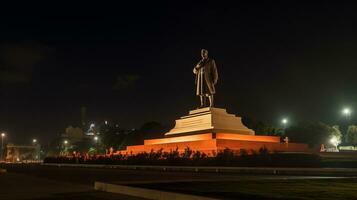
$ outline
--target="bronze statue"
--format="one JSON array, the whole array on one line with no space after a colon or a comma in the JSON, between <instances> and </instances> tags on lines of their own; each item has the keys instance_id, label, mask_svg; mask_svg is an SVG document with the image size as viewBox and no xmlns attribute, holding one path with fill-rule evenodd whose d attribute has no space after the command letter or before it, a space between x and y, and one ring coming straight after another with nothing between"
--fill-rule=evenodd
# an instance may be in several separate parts
<instances>
[{"instance_id":1,"label":"bronze statue","mask_svg":"<svg viewBox=\"0 0 357 200\"><path fill-rule=\"evenodd\" d=\"M208 97L209 101L209 106L212 107L214 106L214 96L212 96L216 93L215 88L215 84L217 83L218 79L218 74L215 62L212 58L208 58L208 52L206 49L202 49L201 52L201 56L202 58L195 67L194 66L193 72L196 76L195 80L196 88L196 95L201 97L200 98L200 107L206 107L206 100Z\"/></svg>"}]
</instances>

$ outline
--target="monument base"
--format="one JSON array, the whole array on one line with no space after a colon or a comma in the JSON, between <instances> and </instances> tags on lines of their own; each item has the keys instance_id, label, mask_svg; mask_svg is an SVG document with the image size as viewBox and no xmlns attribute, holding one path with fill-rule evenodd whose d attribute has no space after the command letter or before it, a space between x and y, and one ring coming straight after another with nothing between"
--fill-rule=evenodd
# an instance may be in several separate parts
<instances>
[{"instance_id":1,"label":"monument base","mask_svg":"<svg viewBox=\"0 0 357 200\"><path fill-rule=\"evenodd\" d=\"M206 133L216 133L221 132L228 133L232 133L244 135L255 135L254 131L248 128L242 123L241 118L236 116L232 114L227 113L225 109L220 108L208 107L198 109L189 111L189 114L180 118L175 121L175 127L165 134L165 137L174 137L188 135L192 135Z\"/></svg>"},{"instance_id":2,"label":"monument base","mask_svg":"<svg viewBox=\"0 0 357 200\"><path fill-rule=\"evenodd\" d=\"M165 134L165 138L144 140L144 145L128 146L126 150L117 152L124 154L136 154L146 152L157 151L161 150L167 152L178 150L181 154L188 148L193 151L199 151L208 155L209 156L213 156L217 153L227 148L232 150L238 154L242 149L249 153L258 152L261 148L265 147L271 152L309 152L308 144L286 143L280 143L280 136L256 136L254 131L245 126L242 122L240 117L227 113L225 109L219 108L208 107L190 111L188 115L176 120L175 127Z\"/></svg>"},{"instance_id":3,"label":"monument base","mask_svg":"<svg viewBox=\"0 0 357 200\"><path fill-rule=\"evenodd\" d=\"M146 152L157 151L161 150L164 152L178 151L182 153L188 148L193 151L199 151L208 155L209 156L213 156L227 148L231 150L236 154L239 154L243 150L249 153L258 152L263 147L267 148L269 152L308 152L310 151L307 144L295 143L280 143L280 136L265 136L245 135L241 135L233 133L206 133L202 134L174 137L159 139L153 139L145 140L143 145L128 146L126 150L118 151L118 153L125 154L136 154Z\"/></svg>"}]
</instances>

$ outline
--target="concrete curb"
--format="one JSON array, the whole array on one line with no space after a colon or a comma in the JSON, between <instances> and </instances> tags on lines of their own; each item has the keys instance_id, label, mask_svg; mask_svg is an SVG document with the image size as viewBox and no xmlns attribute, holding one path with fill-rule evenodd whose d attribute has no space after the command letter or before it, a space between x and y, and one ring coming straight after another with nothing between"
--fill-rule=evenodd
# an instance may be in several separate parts
<instances>
[{"instance_id":1,"label":"concrete curb","mask_svg":"<svg viewBox=\"0 0 357 200\"><path fill-rule=\"evenodd\" d=\"M62 167L72 167L95 168L107 168L114 169L137 170L150 170L157 171L180 172L193 172L216 173L226 173L249 174L274 175L306 175L315 176L327 175L334 176L357 176L357 168L274 168L252 167L208 167L202 166L198 167L192 166L157 166L135 165L110 165L88 164L64 164L44 163L43 166Z\"/></svg>"},{"instance_id":2,"label":"concrete curb","mask_svg":"<svg viewBox=\"0 0 357 200\"><path fill-rule=\"evenodd\" d=\"M148 199L163 200L168 200L166 199L175 200L215 200L217 199L206 197L198 196L185 194L156 190L140 188L121 185L118 185L101 182L95 182L94 187L95 190L113 193L117 193L126 195L131 196L139 197Z\"/></svg>"}]
</instances>

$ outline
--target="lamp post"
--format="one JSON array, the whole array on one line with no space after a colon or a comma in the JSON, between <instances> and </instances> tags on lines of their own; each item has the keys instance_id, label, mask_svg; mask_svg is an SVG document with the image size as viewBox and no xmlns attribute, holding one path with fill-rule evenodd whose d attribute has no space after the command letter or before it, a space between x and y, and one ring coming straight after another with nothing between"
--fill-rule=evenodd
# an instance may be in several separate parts
<instances>
[{"instance_id":1,"label":"lamp post","mask_svg":"<svg viewBox=\"0 0 357 200\"><path fill-rule=\"evenodd\" d=\"M1 161L3 161L3 155L4 151L2 150L4 150L3 145L4 141L4 137L7 135L5 133L1 133Z\"/></svg>"},{"instance_id":2,"label":"lamp post","mask_svg":"<svg viewBox=\"0 0 357 200\"><path fill-rule=\"evenodd\" d=\"M346 117L346 120L350 120L351 113L351 109L349 108L345 108L342 110L342 114Z\"/></svg>"},{"instance_id":3,"label":"lamp post","mask_svg":"<svg viewBox=\"0 0 357 200\"><path fill-rule=\"evenodd\" d=\"M341 142L340 139L335 136L334 136L330 139L330 143L334 146L336 151L338 151L338 146Z\"/></svg>"},{"instance_id":4,"label":"lamp post","mask_svg":"<svg viewBox=\"0 0 357 200\"><path fill-rule=\"evenodd\" d=\"M64 140L63 142L64 146L64 153L63 151L64 155L67 150L67 148L68 140Z\"/></svg>"},{"instance_id":5,"label":"lamp post","mask_svg":"<svg viewBox=\"0 0 357 200\"><path fill-rule=\"evenodd\" d=\"M37 151L39 151L37 147L37 143L37 139L33 139L32 142L33 146L36 146L35 149L35 160L38 160L39 158L39 152Z\"/></svg>"},{"instance_id":6,"label":"lamp post","mask_svg":"<svg viewBox=\"0 0 357 200\"><path fill-rule=\"evenodd\" d=\"M286 128L287 123L288 125L288 119L287 118L283 118L281 121L282 124L284 128L285 131Z\"/></svg>"},{"instance_id":7,"label":"lamp post","mask_svg":"<svg viewBox=\"0 0 357 200\"><path fill-rule=\"evenodd\" d=\"M94 139L96 146L96 151L98 155L98 138L99 140L98 136L96 136L92 139Z\"/></svg>"},{"instance_id":8,"label":"lamp post","mask_svg":"<svg viewBox=\"0 0 357 200\"><path fill-rule=\"evenodd\" d=\"M346 107L342 109L342 115L344 115L346 119L344 131L342 132L344 132L343 137L343 141L347 142L347 137L348 129L350 121L352 110L350 108Z\"/></svg>"}]
</instances>

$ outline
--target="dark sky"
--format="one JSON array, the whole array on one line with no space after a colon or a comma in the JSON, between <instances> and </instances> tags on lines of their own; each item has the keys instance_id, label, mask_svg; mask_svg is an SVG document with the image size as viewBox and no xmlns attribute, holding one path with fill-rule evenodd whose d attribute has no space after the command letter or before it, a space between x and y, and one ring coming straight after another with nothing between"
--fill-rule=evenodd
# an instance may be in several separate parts
<instances>
[{"instance_id":1,"label":"dark sky","mask_svg":"<svg viewBox=\"0 0 357 200\"><path fill-rule=\"evenodd\" d=\"M246 4L208 3L153 3L136 2L130 4L27 5L23 9L3 7L0 21L0 129L6 131L11 142L26 143L34 137L47 141L63 131L68 125L79 125L81 106L87 106L89 122L107 119L118 121L122 127L129 128L138 127L145 122L155 120L172 127L175 119L197 106L198 102L194 92L194 79L192 68L200 60L200 48L208 48L210 56L216 60L220 79L217 86L216 106L226 108L228 112L243 116L247 116L275 124L283 117L288 117L290 121L311 120L335 124L341 120L340 110L344 106L354 107L357 99L357 5L341 3L302 3L291 1L284 3L278 1Z\"/></svg>"}]
</instances>

